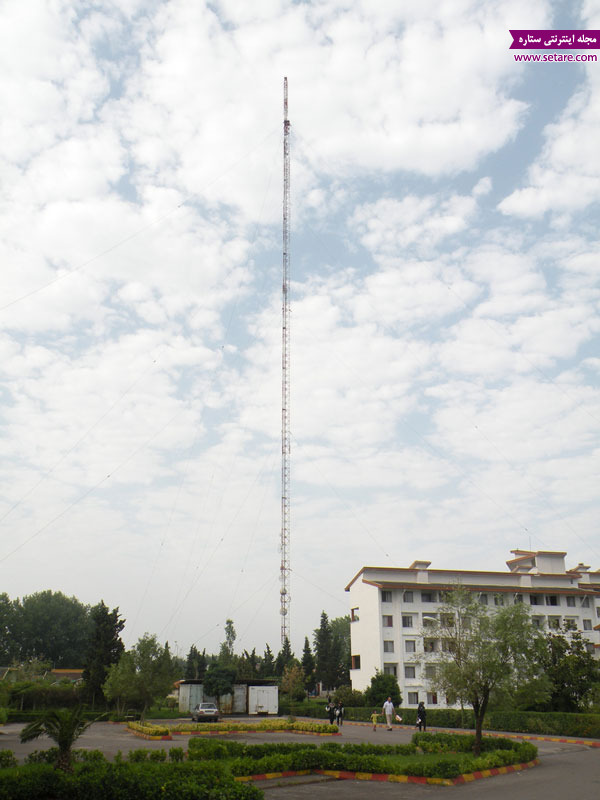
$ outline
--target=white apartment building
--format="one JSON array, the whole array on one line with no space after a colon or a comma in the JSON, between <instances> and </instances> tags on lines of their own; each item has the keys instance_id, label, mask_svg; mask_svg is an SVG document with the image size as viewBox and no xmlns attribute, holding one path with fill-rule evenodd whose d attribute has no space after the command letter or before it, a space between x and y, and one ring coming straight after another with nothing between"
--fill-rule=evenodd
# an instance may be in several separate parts
<instances>
[{"instance_id":1,"label":"white apartment building","mask_svg":"<svg viewBox=\"0 0 600 800\"><path fill-rule=\"evenodd\" d=\"M353 689L364 691L377 670L396 675L405 706L415 706L422 700L429 706L446 707L445 698L434 693L428 681L434 666L422 664L424 651L435 654L441 642L426 637L428 620L434 620L443 602L443 593L459 586L477 593L479 602L491 606L523 602L530 610L534 625L545 630L556 628L569 621L579 629L587 641L587 648L600 659L600 571L590 572L590 567L582 564L572 569L565 569L565 552L557 552L513 550L514 558L507 561L508 571L498 572L430 569L430 561L416 561L407 568L363 567L345 588L350 595L351 639L352 661L350 675Z\"/></svg>"}]
</instances>

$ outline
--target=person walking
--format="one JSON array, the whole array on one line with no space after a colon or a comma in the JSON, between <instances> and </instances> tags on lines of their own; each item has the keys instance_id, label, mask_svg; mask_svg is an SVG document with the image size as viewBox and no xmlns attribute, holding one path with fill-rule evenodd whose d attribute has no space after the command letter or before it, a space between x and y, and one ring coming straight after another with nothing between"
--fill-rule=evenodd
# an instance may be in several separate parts
<instances>
[{"instance_id":1,"label":"person walking","mask_svg":"<svg viewBox=\"0 0 600 800\"><path fill-rule=\"evenodd\" d=\"M371 715L371 719L373 726L373 731L376 731L377 727L377 723L379 714L378 713L375 709Z\"/></svg>"},{"instance_id":2,"label":"person walking","mask_svg":"<svg viewBox=\"0 0 600 800\"><path fill-rule=\"evenodd\" d=\"M340 727L342 726L343 722L344 708L341 699L335 708L335 712L336 724Z\"/></svg>"},{"instance_id":3,"label":"person walking","mask_svg":"<svg viewBox=\"0 0 600 800\"><path fill-rule=\"evenodd\" d=\"M426 731L426 711L423 700L418 704L417 713L417 724L419 731Z\"/></svg>"},{"instance_id":4,"label":"person walking","mask_svg":"<svg viewBox=\"0 0 600 800\"><path fill-rule=\"evenodd\" d=\"M329 717L330 725L334 725L335 715L335 707L332 701L330 701L327 706L327 712Z\"/></svg>"},{"instance_id":5,"label":"person walking","mask_svg":"<svg viewBox=\"0 0 600 800\"><path fill-rule=\"evenodd\" d=\"M392 723L394 711L394 706L390 695L384 703L382 709L385 715L387 723L387 730L392 730Z\"/></svg>"}]
</instances>

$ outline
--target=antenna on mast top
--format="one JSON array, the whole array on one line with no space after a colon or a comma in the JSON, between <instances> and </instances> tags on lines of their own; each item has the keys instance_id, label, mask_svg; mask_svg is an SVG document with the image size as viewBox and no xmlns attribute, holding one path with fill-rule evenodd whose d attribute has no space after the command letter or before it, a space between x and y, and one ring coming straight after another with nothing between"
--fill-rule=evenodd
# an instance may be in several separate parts
<instances>
[{"instance_id":1,"label":"antenna on mast top","mask_svg":"<svg viewBox=\"0 0 600 800\"><path fill-rule=\"evenodd\" d=\"M280 549L281 553L280 578L281 645L290 637L290 617L289 613L290 599L289 589L290 575L290 411L290 332L289 323L290 319L289 296L289 233L290 211L290 158L289 143L290 123L288 119L288 93L287 76L284 80L283 163L283 231L282 236L283 268L282 297L282 422L281 426L282 456L281 487L281 534Z\"/></svg>"}]
</instances>

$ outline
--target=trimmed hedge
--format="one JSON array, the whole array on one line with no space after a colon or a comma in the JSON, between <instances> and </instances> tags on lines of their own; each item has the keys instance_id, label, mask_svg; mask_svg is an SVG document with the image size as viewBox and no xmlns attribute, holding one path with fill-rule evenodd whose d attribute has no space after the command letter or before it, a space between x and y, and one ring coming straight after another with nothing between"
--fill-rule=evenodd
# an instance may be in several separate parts
<instances>
[{"instance_id":1,"label":"trimmed hedge","mask_svg":"<svg viewBox=\"0 0 600 800\"><path fill-rule=\"evenodd\" d=\"M32 798L60 800L142 800L154 800L158 797L165 800L260 800L264 794L252 785L235 782L230 772L218 764L175 764L146 762L142 764L128 764L78 765L72 774L65 773L50 766L42 764L2 770L0 782L0 800L32 800Z\"/></svg>"},{"instance_id":2,"label":"trimmed hedge","mask_svg":"<svg viewBox=\"0 0 600 800\"><path fill-rule=\"evenodd\" d=\"M580 737L600 738L600 714L581 713L498 711L492 711L485 715L483 727L487 730ZM427 708L427 725L431 727L463 729L471 730L475 728L475 719L472 709L439 709ZM319 719L327 719L324 703L322 707L291 705L290 710L291 715L313 717ZM371 707L345 708L344 719L352 721L363 721L368 722L373 711ZM416 709L398 708L397 712L403 719L403 725L416 725Z\"/></svg>"},{"instance_id":3,"label":"trimmed hedge","mask_svg":"<svg viewBox=\"0 0 600 800\"><path fill-rule=\"evenodd\" d=\"M501 730L525 733L534 733L554 736L558 735L578 738L583 737L600 738L600 714L583 713L495 711L487 713L484 720L484 727L489 730Z\"/></svg>"},{"instance_id":4,"label":"trimmed hedge","mask_svg":"<svg viewBox=\"0 0 600 800\"><path fill-rule=\"evenodd\" d=\"M456 734L438 734L420 733L413 736L413 743L405 745L349 744L327 743L320 746L288 743L254 745L228 741L192 740L189 745L189 759L202 761L206 759L228 760L228 766L234 776L245 776L292 770L342 770L388 774L400 774L423 777L453 778L464 773L530 761L537 757L537 747L527 742L517 742L507 739L483 738L482 755L476 758L469 752L475 737ZM426 753L444 753L439 759L426 760L416 756L418 746ZM405 756L409 759L400 763L390 756Z\"/></svg>"},{"instance_id":5,"label":"trimmed hedge","mask_svg":"<svg viewBox=\"0 0 600 800\"><path fill-rule=\"evenodd\" d=\"M241 732L264 731L291 731L330 734L338 733L338 727L335 725L306 722L292 722L285 720L267 720L255 723L230 723L226 722L214 723L196 723L190 722L178 724L172 726L156 725L149 723L128 722L128 727L145 735L161 736L169 735L173 732L180 733L207 732Z\"/></svg>"}]
</instances>

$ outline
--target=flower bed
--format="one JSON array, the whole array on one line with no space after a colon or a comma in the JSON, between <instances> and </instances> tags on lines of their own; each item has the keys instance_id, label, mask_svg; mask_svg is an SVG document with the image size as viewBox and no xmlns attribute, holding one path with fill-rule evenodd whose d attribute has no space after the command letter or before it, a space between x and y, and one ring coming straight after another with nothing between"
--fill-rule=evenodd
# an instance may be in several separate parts
<instances>
[{"instance_id":1,"label":"flower bed","mask_svg":"<svg viewBox=\"0 0 600 800\"><path fill-rule=\"evenodd\" d=\"M331 736L339 733L337 726L308 722L291 722L284 720L270 720L254 723L230 723L226 722L214 723L196 723L186 722L171 726L155 725L148 723L129 722L126 726L137 735L147 738L157 739L170 738L174 735L196 735L209 733L264 732L291 732L303 734L322 735Z\"/></svg>"}]
</instances>

